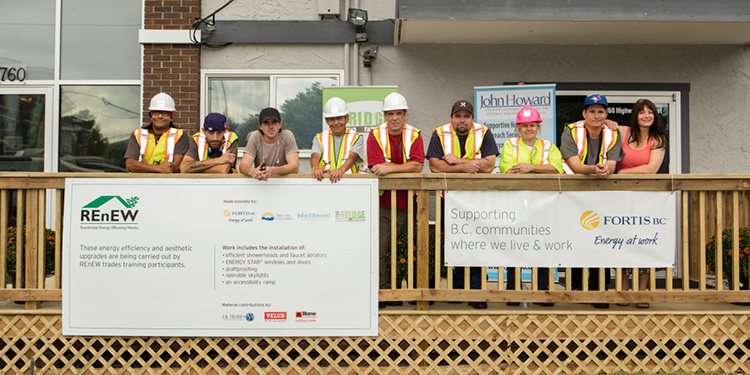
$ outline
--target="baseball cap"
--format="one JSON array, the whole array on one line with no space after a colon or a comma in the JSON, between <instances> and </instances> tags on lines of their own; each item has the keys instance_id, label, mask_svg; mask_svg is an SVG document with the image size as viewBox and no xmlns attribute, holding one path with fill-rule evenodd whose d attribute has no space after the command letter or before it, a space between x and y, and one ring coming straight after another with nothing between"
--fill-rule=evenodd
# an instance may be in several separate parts
<instances>
[{"instance_id":1,"label":"baseball cap","mask_svg":"<svg viewBox=\"0 0 750 375\"><path fill-rule=\"evenodd\" d=\"M607 108L608 106L607 100L605 96L597 94L596 94L588 96L585 100L583 107L584 109L593 104L601 105Z\"/></svg>"},{"instance_id":2,"label":"baseball cap","mask_svg":"<svg viewBox=\"0 0 750 375\"><path fill-rule=\"evenodd\" d=\"M474 111L472 103L469 101L463 100L459 100L453 104L451 111L451 115L452 115L458 111L463 110L465 110L469 112L472 116L474 115L473 111Z\"/></svg>"},{"instance_id":3,"label":"baseball cap","mask_svg":"<svg viewBox=\"0 0 750 375\"><path fill-rule=\"evenodd\" d=\"M274 119L277 121L281 122L280 113L275 108L269 107L264 109L260 112L259 119L259 123L263 123L265 121L270 119Z\"/></svg>"},{"instance_id":4,"label":"baseball cap","mask_svg":"<svg viewBox=\"0 0 750 375\"><path fill-rule=\"evenodd\" d=\"M204 121L203 128L209 131L222 131L230 129L226 123L226 117L219 113L211 113L206 116Z\"/></svg>"}]
</instances>

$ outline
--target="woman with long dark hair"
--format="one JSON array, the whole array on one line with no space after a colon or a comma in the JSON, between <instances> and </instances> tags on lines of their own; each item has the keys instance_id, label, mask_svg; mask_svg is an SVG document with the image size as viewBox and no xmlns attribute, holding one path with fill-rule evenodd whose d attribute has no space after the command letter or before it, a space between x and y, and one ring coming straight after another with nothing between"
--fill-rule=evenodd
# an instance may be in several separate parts
<instances>
[{"instance_id":1,"label":"woman with long dark hair","mask_svg":"<svg viewBox=\"0 0 750 375\"><path fill-rule=\"evenodd\" d=\"M667 139L664 122L658 112L654 103L647 99L640 99L633 105L629 120L629 126L623 126L619 128L623 140L622 147L625 154L624 158L617 163L617 174L653 174L657 172L661 165L666 151ZM649 269L640 268L638 278L639 290L645 290L649 280ZM622 283L623 290L628 290L629 276L633 269L626 268ZM637 308L649 308L648 302L635 303Z\"/></svg>"},{"instance_id":2,"label":"woman with long dark hair","mask_svg":"<svg viewBox=\"0 0 750 375\"><path fill-rule=\"evenodd\" d=\"M654 103L647 99L640 99L633 105L629 120L629 125L618 128L623 139L622 147L625 154L624 158L617 163L617 173L624 174L653 174L657 172L661 165L666 150L667 140L664 121L658 112Z\"/></svg>"}]
</instances>

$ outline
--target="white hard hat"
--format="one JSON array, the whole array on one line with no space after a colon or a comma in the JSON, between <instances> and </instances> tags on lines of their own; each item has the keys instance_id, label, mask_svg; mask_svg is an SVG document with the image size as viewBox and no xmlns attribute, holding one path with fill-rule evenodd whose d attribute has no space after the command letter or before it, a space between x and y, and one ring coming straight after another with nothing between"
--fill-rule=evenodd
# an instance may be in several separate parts
<instances>
[{"instance_id":1,"label":"white hard hat","mask_svg":"<svg viewBox=\"0 0 750 375\"><path fill-rule=\"evenodd\" d=\"M175 103L172 97L165 93L157 93L151 100L149 108L149 111L156 111L175 112Z\"/></svg>"},{"instance_id":2,"label":"white hard hat","mask_svg":"<svg viewBox=\"0 0 750 375\"><path fill-rule=\"evenodd\" d=\"M339 117L344 116L348 114L348 110L346 102L342 99L337 97L333 97L327 101L324 107L324 117L327 118Z\"/></svg>"},{"instance_id":3,"label":"white hard hat","mask_svg":"<svg viewBox=\"0 0 750 375\"><path fill-rule=\"evenodd\" d=\"M383 112L402 109L403 110L407 110L408 106L407 102L404 96L398 93L394 92L386 96L383 103Z\"/></svg>"}]
</instances>

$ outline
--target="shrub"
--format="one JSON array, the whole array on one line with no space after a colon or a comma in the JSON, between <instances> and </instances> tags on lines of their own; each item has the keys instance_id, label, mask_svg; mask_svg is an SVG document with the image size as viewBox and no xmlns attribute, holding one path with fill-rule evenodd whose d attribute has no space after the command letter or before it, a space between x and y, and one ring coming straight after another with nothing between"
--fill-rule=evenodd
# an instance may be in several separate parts
<instances>
[{"instance_id":1,"label":"shrub","mask_svg":"<svg viewBox=\"0 0 750 375\"><path fill-rule=\"evenodd\" d=\"M750 256L748 246L748 227L741 227L739 230L739 249L737 249L739 258L740 280L745 284L748 277L748 259ZM722 236L721 240L723 253L722 264L724 274L727 275L732 272L732 257L735 250L733 247L733 232L732 228L725 228L722 232ZM706 260L710 270L715 272L716 268L716 258L715 254L716 248L716 237L714 234L706 245Z\"/></svg>"},{"instance_id":2,"label":"shrub","mask_svg":"<svg viewBox=\"0 0 750 375\"><path fill-rule=\"evenodd\" d=\"M396 268L397 272L396 280L398 286L408 277L408 234L405 233L397 238L397 264ZM430 227L429 236L429 248L428 252L429 260L429 280L435 280L435 229ZM416 230L415 232L413 252L414 276L416 278L417 253L416 248ZM441 278L447 277L447 268L443 265L441 268ZM387 252L387 262L389 269L391 266L391 252ZM441 259L444 263L444 247L441 243ZM441 238L444 238L444 234L441 232Z\"/></svg>"},{"instance_id":3,"label":"shrub","mask_svg":"<svg viewBox=\"0 0 750 375\"><path fill-rule=\"evenodd\" d=\"M7 273L14 281L16 272L17 240L17 232L16 227L12 226L7 229L8 238L7 255ZM55 232L50 229L45 229L45 260L45 274L49 275L54 273L55 249ZM24 250L26 247L26 241L24 241ZM22 235L25 235L25 226Z\"/></svg>"}]
</instances>

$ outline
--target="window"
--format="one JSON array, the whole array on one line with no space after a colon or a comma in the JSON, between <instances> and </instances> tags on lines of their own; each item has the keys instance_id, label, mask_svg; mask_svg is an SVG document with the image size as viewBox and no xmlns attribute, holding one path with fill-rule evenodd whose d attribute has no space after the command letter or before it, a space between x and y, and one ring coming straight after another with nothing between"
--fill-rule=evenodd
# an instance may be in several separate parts
<instances>
[{"instance_id":1,"label":"window","mask_svg":"<svg viewBox=\"0 0 750 375\"><path fill-rule=\"evenodd\" d=\"M54 78L55 13L55 0L28 0L26 1L0 1L0 13L3 17L0 21L0 49L0 66L25 67L27 80L50 80Z\"/></svg>"},{"instance_id":2,"label":"window","mask_svg":"<svg viewBox=\"0 0 750 375\"><path fill-rule=\"evenodd\" d=\"M126 172L123 157L131 133L137 128L140 121L140 86L62 86L61 91L59 150L59 172Z\"/></svg>"},{"instance_id":3,"label":"window","mask_svg":"<svg viewBox=\"0 0 750 375\"><path fill-rule=\"evenodd\" d=\"M250 132L257 129L259 112L264 108L270 106L278 109L281 114L283 127L293 132L300 150L310 150L313 136L322 130L322 88L328 86L338 86L343 79L343 71L275 72L248 72L204 71L203 78L208 92L203 95L205 99L204 113L218 112L226 115L231 130L237 133L242 147Z\"/></svg>"},{"instance_id":4,"label":"window","mask_svg":"<svg viewBox=\"0 0 750 375\"><path fill-rule=\"evenodd\" d=\"M61 79L140 79L140 58L141 48L138 42L138 32L141 22L141 11L140 2L113 0L77 0L73 1L62 1L61 53Z\"/></svg>"}]
</instances>

